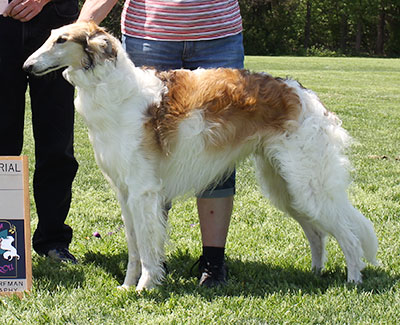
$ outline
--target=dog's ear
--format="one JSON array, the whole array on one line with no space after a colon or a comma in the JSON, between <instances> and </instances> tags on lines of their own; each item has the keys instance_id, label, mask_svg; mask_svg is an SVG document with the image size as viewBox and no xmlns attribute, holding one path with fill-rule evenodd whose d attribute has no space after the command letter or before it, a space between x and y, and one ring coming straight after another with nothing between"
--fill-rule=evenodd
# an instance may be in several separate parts
<instances>
[{"instance_id":1,"label":"dog's ear","mask_svg":"<svg viewBox=\"0 0 400 325\"><path fill-rule=\"evenodd\" d=\"M89 36L87 40L87 50L94 54L96 54L100 56L104 56L107 58L111 58L116 55L116 51L113 45L113 41L109 36L108 34L99 33L92 36Z\"/></svg>"},{"instance_id":2,"label":"dog's ear","mask_svg":"<svg viewBox=\"0 0 400 325\"><path fill-rule=\"evenodd\" d=\"M88 65L91 67L102 63L106 60L112 60L116 59L117 55L117 51L116 42L111 35L107 33L101 29L98 29L95 33L87 35L86 42L85 51L88 56Z\"/></svg>"}]
</instances>

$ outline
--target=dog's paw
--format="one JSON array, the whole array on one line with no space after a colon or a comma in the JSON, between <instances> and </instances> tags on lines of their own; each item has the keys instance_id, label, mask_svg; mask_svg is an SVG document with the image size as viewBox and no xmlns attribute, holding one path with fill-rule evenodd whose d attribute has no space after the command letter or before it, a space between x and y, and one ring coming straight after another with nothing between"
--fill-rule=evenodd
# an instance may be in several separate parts
<instances>
[{"instance_id":1,"label":"dog's paw","mask_svg":"<svg viewBox=\"0 0 400 325\"><path fill-rule=\"evenodd\" d=\"M117 290L124 291L128 291L131 287L131 286L123 284L123 285L118 286L117 289Z\"/></svg>"},{"instance_id":2,"label":"dog's paw","mask_svg":"<svg viewBox=\"0 0 400 325\"><path fill-rule=\"evenodd\" d=\"M136 288L136 292L138 292L139 293L144 291L145 290L150 290L155 288L156 286L156 284L152 283L153 282L149 283L142 284L141 285L140 280Z\"/></svg>"},{"instance_id":3,"label":"dog's paw","mask_svg":"<svg viewBox=\"0 0 400 325\"><path fill-rule=\"evenodd\" d=\"M324 270L324 268L322 267L318 267L314 266L313 268L312 266L312 271L314 275L319 276L321 276Z\"/></svg>"},{"instance_id":4,"label":"dog's paw","mask_svg":"<svg viewBox=\"0 0 400 325\"><path fill-rule=\"evenodd\" d=\"M362 277L361 272L353 272L352 274L348 274L347 281L350 284L361 284L362 282Z\"/></svg>"},{"instance_id":5,"label":"dog's paw","mask_svg":"<svg viewBox=\"0 0 400 325\"><path fill-rule=\"evenodd\" d=\"M383 264L381 260L375 260L371 262L371 264L377 267L382 267L383 265Z\"/></svg>"}]
</instances>

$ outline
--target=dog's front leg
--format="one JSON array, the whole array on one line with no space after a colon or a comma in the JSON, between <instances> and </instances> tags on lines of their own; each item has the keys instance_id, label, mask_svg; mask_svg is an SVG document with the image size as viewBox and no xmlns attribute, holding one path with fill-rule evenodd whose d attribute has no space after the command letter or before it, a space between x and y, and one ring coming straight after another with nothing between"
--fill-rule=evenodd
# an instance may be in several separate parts
<instances>
[{"instance_id":1,"label":"dog's front leg","mask_svg":"<svg viewBox=\"0 0 400 325\"><path fill-rule=\"evenodd\" d=\"M118 191L117 195L119 200L122 212L122 218L124 222L125 228L125 232L127 241L128 249L128 263L127 270L125 278L123 285L118 288L120 289L127 289L132 286L137 284L139 278L141 273L141 269L139 255L137 245L137 241L135 232L132 213L129 208L127 195L120 191Z\"/></svg>"},{"instance_id":2,"label":"dog's front leg","mask_svg":"<svg viewBox=\"0 0 400 325\"><path fill-rule=\"evenodd\" d=\"M132 210L134 218L133 220L136 237L136 241L141 263L141 275L136 290L139 291L152 288L161 282L164 276L164 270L163 266L164 258L164 245L166 237L166 221L164 215L163 208L164 202L161 195L156 191L146 191L129 199L129 204Z\"/></svg>"},{"instance_id":3,"label":"dog's front leg","mask_svg":"<svg viewBox=\"0 0 400 325\"><path fill-rule=\"evenodd\" d=\"M137 284L139 278L141 273L141 268L138 250L137 245L137 241L134 227L133 222L133 217L130 215L123 215L123 217L125 228L127 242L128 248L128 263L127 270L124 282L120 288L127 289L132 286Z\"/></svg>"}]
</instances>

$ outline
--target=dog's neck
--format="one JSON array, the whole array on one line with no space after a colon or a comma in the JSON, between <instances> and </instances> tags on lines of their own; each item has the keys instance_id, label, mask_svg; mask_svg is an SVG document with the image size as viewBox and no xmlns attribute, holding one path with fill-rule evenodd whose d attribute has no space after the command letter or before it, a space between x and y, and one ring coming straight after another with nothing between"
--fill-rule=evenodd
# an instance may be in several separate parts
<instances>
[{"instance_id":1,"label":"dog's neck","mask_svg":"<svg viewBox=\"0 0 400 325\"><path fill-rule=\"evenodd\" d=\"M144 71L140 68L135 67L124 51L120 51L116 59L114 60L107 60L89 69L74 69L70 67L65 70L63 74L65 79L73 85L80 91L87 91L91 93L95 92L95 88L108 88L107 92L109 96L116 94L122 95L126 93L126 97L132 96L132 93L139 93L146 92L146 88L159 87L160 80L156 77L152 71ZM121 98L117 98L119 101Z\"/></svg>"},{"instance_id":2,"label":"dog's neck","mask_svg":"<svg viewBox=\"0 0 400 325\"><path fill-rule=\"evenodd\" d=\"M97 84L106 82L108 83L113 80L109 77L117 68L118 70L118 65L124 65L130 70L134 68L132 63L129 60L124 52L125 51L119 51L117 57L113 60L106 60L93 66L87 67L82 67L76 68L68 67L63 73L65 79L73 85L77 87L83 89L88 88L93 89Z\"/></svg>"},{"instance_id":3,"label":"dog's neck","mask_svg":"<svg viewBox=\"0 0 400 325\"><path fill-rule=\"evenodd\" d=\"M127 106L126 103L129 100L134 108L139 112L143 112L151 105L158 104L161 100L161 96L165 91L164 84L156 75L154 70L147 70L135 67L123 49L118 55L116 60L108 60L101 64L96 65L93 69L75 69L69 68L64 71L64 77L77 88L77 97L75 101L76 108L79 113L84 116L88 123L93 124L92 122L97 119L96 116L100 119L106 115L111 119L117 121L124 115L124 111ZM97 128L96 124L91 126Z\"/></svg>"}]
</instances>

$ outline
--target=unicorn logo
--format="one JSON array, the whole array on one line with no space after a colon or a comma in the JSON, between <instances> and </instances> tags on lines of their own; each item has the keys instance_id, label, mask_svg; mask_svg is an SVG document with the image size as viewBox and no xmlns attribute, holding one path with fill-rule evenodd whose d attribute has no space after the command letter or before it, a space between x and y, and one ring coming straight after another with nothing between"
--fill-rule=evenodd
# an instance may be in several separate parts
<instances>
[{"instance_id":1,"label":"unicorn logo","mask_svg":"<svg viewBox=\"0 0 400 325\"><path fill-rule=\"evenodd\" d=\"M14 237L8 235L8 230L5 230L0 232L0 254L3 254L3 258L9 261L11 261L14 257L18 260L21 258L18 254L16 248L11 244L15 241Z\"/></svg>"}]
</instances>

